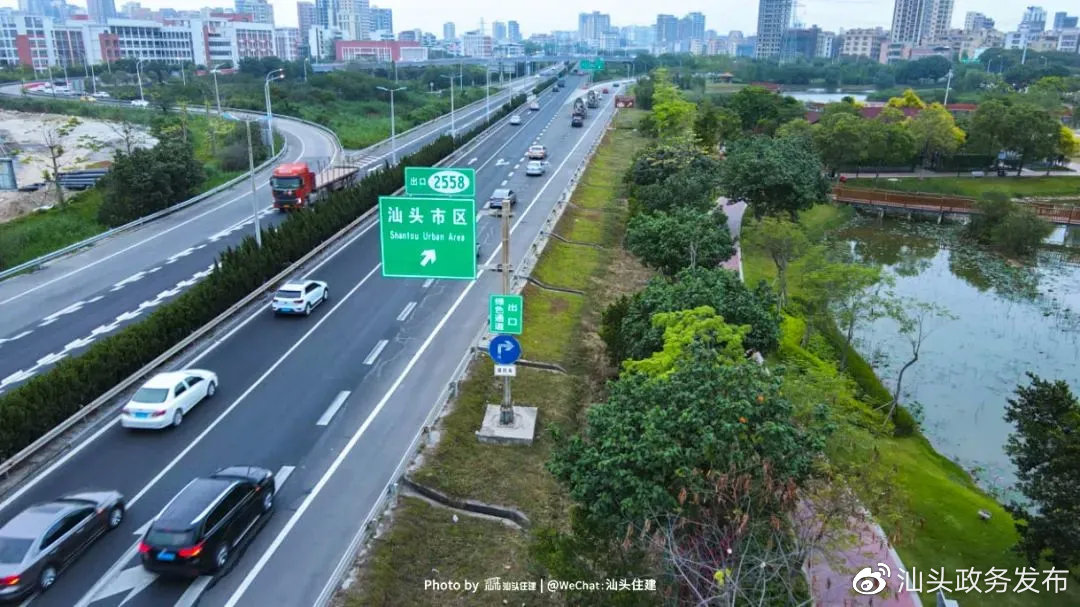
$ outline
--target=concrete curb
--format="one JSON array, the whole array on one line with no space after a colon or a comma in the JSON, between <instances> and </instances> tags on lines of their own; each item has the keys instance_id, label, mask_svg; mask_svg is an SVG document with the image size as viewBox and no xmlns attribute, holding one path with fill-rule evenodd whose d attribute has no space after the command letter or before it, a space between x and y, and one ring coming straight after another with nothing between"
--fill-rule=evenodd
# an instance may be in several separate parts
<instances>
[{"instance_id":1,"label":"concrete curb","mask_svg":"<svg viewBox=\"0 0 1080 607\"><path fill-rule=\"evenodd\" d=\"M523 529L527 529L531 526L531 522L526 515L515 509L503 506L494 505L472 500L461 500L453 497L415 481L407 474L401 477L401 483L407 488L423 496L433 500L443 505L454 509L501 518L512 522Z\"/></svg>"}]
</instances>

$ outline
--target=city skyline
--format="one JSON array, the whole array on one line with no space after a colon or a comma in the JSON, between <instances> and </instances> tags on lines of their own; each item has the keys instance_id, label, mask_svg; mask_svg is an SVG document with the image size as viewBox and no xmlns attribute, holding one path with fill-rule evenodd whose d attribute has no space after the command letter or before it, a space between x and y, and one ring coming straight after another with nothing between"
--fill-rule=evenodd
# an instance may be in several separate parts
<instances>
[{"instance_id":1,"label":"city skyline","mask_svg":"<svg viewBox=\"0 0 1080 607\"><path fill-rule=\"evenodd\" d=\"M630 7L616 0L593 0L587 4L556 1L507 9L505 3L494 0L463 0L446 11L431 11L432 5L448 8L445 4L412 0L382 0L370 4L392 9L395 32L418 28L441 37L444 22L454 22L458 35L480 28L481 18L489 35L494 21L518 21L523 37L558 30L577 31L579 13L596 11L610 14L612 26L654 25L658 13L682 15L699 11L705 15L705 27L723 35L732 30L738 30L748 35L757 32L758 5L734 0L690 1ZM825 30L876 27L891 28L895 0L801 0L797 15L805 26L816 25ZM951 28L962 28L967 11L980 12L995 20L998 31L1015 30L1026 7L1030 5L1042 6L1051 17L1057 11L1077 12L1075 0L1057 0L1042 2L1027 0L1012 0L989 2L985 0L954 0ZM167 8L194 10L210 6L233 7L236 2L229 0L139 0L142 6L153 9ZM276 27L297 27L297 0L269 0L273 8ZM18 0L0 0L0 7L18 8ZM115 0L116 9L119 13L126 0ZM86 0L70 2L85 6Z\"/></svg>"}]
</instances>

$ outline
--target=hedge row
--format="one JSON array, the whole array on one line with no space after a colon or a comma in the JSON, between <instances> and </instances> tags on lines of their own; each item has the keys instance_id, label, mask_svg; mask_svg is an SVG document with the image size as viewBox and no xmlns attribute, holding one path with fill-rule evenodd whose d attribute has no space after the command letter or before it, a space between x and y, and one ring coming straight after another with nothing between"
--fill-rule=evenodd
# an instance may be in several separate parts
<instances>
[{"instance_id":1,"label":"hedge row","mask_svg":"<svg viewBox=\"0 0 1080 607\"><path fill-rule=\"evenodd\" d=\"M481 125L455 139L442 136L412 155L403 158L400 164L369 175L353 187L334 194L309 211L290 215L286 221L264 232L262 248L257 247L251 237L220 255L215 271L175 300L161 307L144 319L93 345L81 356L63 359L51 369L0 397L0 462L16 453L217 316L378 203L378 196L391 194L403 186L403 166L431 166L484 131L487 125ZM518 95L492 115L491 120L501 119L526 100L524 95Z\"/></svg>"}]
</instances>

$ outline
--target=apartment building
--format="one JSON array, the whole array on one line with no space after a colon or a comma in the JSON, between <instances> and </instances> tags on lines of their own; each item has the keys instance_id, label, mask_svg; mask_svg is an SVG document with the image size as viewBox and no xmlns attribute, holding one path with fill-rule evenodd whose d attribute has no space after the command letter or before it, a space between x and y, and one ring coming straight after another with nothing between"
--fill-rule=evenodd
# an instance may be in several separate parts
<instances>
[{"instance_id":1,"label":"apartment building","mask_svg":"<svg viewBox=\"0 0 1080 607\"><path fill-rule=\"evenodd\" d=\"M275 28L274 32L275 48L275 55L279 58L285 61L298 61L301 57L301 37L299 28Z\"/></svg>"},{"instance_id":2,"label":"apartment building","mask_svg":"<svg viewBox=\"0 0 1080 607\"><path fill-rule=\"evenodd\" d=\"M843 34L843 42L839 52L840 56L853 57L864 57L876 60L880 57L882 45L888 40L889 32L879 27L871 29L867 28L846 30Z\"/></svg>"}]
</instances>

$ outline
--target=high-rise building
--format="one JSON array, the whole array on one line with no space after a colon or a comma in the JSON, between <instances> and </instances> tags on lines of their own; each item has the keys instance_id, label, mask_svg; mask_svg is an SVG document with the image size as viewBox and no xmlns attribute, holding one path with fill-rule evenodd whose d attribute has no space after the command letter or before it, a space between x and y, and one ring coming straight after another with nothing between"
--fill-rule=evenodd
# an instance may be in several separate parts
<instances>
[{"instance_id":1,"label":"high-rise building","mask_svg":"<svg viewBox=\"0 0 1080 607\"><path fill-rule=\"evenodd\" d=\"M755 54L756 58L775 58L780 56L784 34L791 20L793 0L759 0L759 8Z\"/></svg>"},{"instance_id":2,"label":"high-rise building","mask_svg":"<svg viewBox=\"0 0 1080 607\"><path fill-rule=\"evenodd\" d=\"M929 0L929 9L927 13L927 19L923 29L923 43L944 40L950 30L954 5L954 0Z\"/></svg>"},{"instance_id":3,"label":"high-rise building","mask_svg":"<svg viewBox=\"0 0 1080 607\"><path fill-rule=\"evenodd\" d=\"M1018 30L1021 34L1025 34L1031 39L1034 35L1045 30L1046 16L1046 12L1042 7L1034 6L1029 6L1024 13L1020 24Z\"/></svg>"},{"instance_id":4,"label":"high-rise building","mask_svg":"<svg viewBox=\"0 0 1080 607\"><path fill-rule=\"evenodd\" d=\"M894 11L890 36L892 42L917 46L945 37L950 27L953 8L953 0L895 0Z\"/></svg>"},{"instance_id":5,"label":"high-rise building","mask_svg":"<svg viewBox=\"0 0 1080 607\"><path fill-rule=\"evenodd\" d=\"M517 43L522 41L522 37L519 23L513 19L507 22L508 34L508 40L511 42Z\"/></svg>"},{"instance_id":6,"label":"high-rise building","mask_svg":"<svg viewBox=\"0 0 1080 607\"><path fill-rule=\"evenodd\" d=\"M273 11L273 6L266 0L235 0L235 11L239 14L248 14L252 15L252 21L256 23L267 24L274 24Z\"/></svg>"},{"instance_id":7,"label":"high-rise building","mask_svg":"<svg viewBox=\"0 0 1080 607\"><path fill-rule=\"evenodd\" d=\"M995 23L993 19L980 12L968 11L965 16L965 20L964 31L971 32L982 30L987 30L994 29Z\"/></svg>"},{"instance_id":8,"label":"high-rise building","mask_svg":"<svg viewBox=\"0 0 1080 607\"><path fill-rule=\"evenodd\" d=\"M507 30L506 23L501 21L494 21L492 24L492 37L496 43L505 42L507 39Z\"/></svg>"},{"instance_id":9,"label":"high-rise building","mask_svg":"<svg viewBox=\"0 0 1080 607\"><path fill-rule=\"evenodd\" d=\"M687 43L692 40L705 40L705 18L703 14L699 12L690 12L679 21L679 33L680 41Z\"/></svg>"},{"instance_id":10,"label":"high-rise building","mask_svg":"<svg viewBox=\"0 0 1080 607\"><path fill-rule=\"evenodd\" d=\"M370 9L371 31L382 30L393 31L393 26L392 9L386 8L381 8L372 5Z\"/></svg>"},{"instance_id":11,"label":"high-rise building","mask_svg":"<svg viewBox=\"0 0 1080 607\"><path fill-rule=\"evenodd\" d=\"M456 28L454 22L447 22L443 24L443 40L456 40Z\"/></svg>"},{"instance_id":12,"label":"high-rise building","mask_svg":"<svg viewBox=\"0 0 1080 607\"><path fill-rule=\"evenodd\" d=\"M888 32L878 27L873 29L854 29L846 30L843 35L843 43L839 53L841 56L854 57L865 57L877 60L880 55L881 48L888 38Z\"/></svg>"},{"instance_id":13,"label":"high-rise building","mask_svg":"<svg viewBox=\"0 0 1080 607\"><path fill-rule=\"evenodd\" d=\"M666 14L658 14L655 27L655 43L666 50L671 48L674 44L678 42L679 26L679 21L674 15Z\"/></svg>"},{"instance_id":14,"label":"high-rise building","mask_svg":"<svg viewBox=\"0 0 1080 607\"><path fill-rule=\"evenodd\" d=\"M301 36L299 28L277 28L274 30L276 55L279 59L286 61L296 61L300 59Z\"/></svg>"},{"instance_id":15,"label":"high-rise building","mask_svg":"<svg viewBox=\"0 0 1080 607\"><path fill-rule=\"evenodd\" d=\"M334 0L315 0L315 25L321 28L330 28L332 24L336 24L336 17L337 11L334 5Z\"/></svg>"},{"instance_id":16,"label":"high-rise building","mask_svg":"<svg viewBox=\"0 0 1080 607\"><path fill-rule=\"evenodd\" d=\"M87 0L87 11L91 21L99 23L104 23L106 19L118 17L117 16L114 0Z\"/></svg>"},{"instance_id":17,"label":"high-rise building","mask_svg":"<svg viewBox=\"0 0 1080 607\"><path fill-rule=\"evenodd\" d=\"M329 27L339 29L343 40L368 40L371 30L371 12L369 0L331 0L330 8L333 12L330 19Z\"/></svg>"},{"instance_id":18,"label":"high-rise building","mask_svg":"<svg viewBox=\"0 0 1080 607\"><path fill-rule=\"evenodd\" d=\"M1055 30L1073 29L1077 27L1078 21L1078 16L1070 16L1065 12L1057 12L1054 17L1053 28Z\"/></svg>"},{"instance_id":19,"label":"high-rise building","mask_svg":"<svg viewBox=\"0 0 1080 607\"><path fill-rule=\"evenodd\" d=\"M299 1L297 4L298 28L302 38L306 36L311 27L318 24L315 4L311 2Z\"/></svg>"},{"instance_id":20,"label":"high-rise building","mask_svg":"<svg viewBox=\"0 0 1080 607\"><path fill-rule=\"evenodd\" d=\"M487 36L477 29L464 34L462 38L462 55L472 57L491 58L493 54L493 41L491 36Z\"/></svg>"},{"instance_id":21,"label":"high-rise building","mask_svg":"<svg viewBox=\"0 0 1080 607\"><path fill-rule=\"evenodd\" d=\"M593 48L598 48L602 46L603 42L603 35L611 29L610 20L610 15L596 11L590 13L579 13L578 40Z\"/></svg>"}]
</instances>

